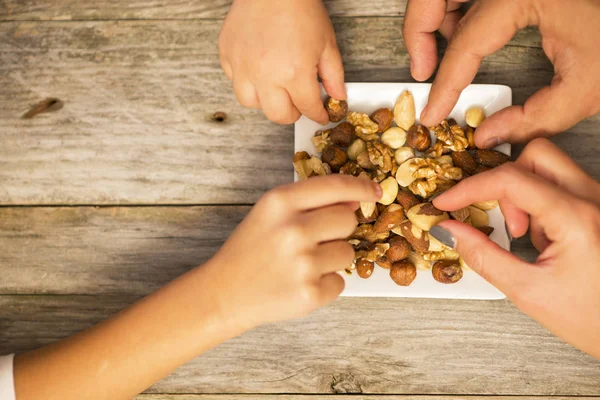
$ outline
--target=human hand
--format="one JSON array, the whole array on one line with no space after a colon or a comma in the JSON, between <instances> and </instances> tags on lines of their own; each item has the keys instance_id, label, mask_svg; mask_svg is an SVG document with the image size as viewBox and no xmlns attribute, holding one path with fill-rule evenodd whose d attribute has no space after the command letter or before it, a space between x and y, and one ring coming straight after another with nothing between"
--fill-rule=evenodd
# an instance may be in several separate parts
<instances>
[{"instance_id":1,"label":"human hand","mask_svg":"<svg viewBox=\"0 0 600 400\"><path fill-rule=\"evenodd\" d=\"M434 200L435 206L443 210L453 211L476 202L498 199L509 230L515 238L524 235L529 227L532 243L541 252L535 263L528 263L502 249L477 229L456 221L443 221L439 226L450 232L454 239L456 249L471 268L504 293L523 311L561 338L593 356L600 358L600 248L600 184L584 172L565 154L547 139L536 139L528 145L515 163L508 163L490 171L468 178Z\"/></svg>"},{"instance_id":2,"label":"human hand","mask_svg":"<svg viewBox=\"0 0 600 400\"><path fill-rule=\"evenodd\" d=\"M475 142L478 147L493 147L503 142L524 142L543 135L557 133L567 129L581 120L600 112L600 80L597 73L600 69L600 58L597 48L597 41L600 36L600 26L596 23L600 16L600 2L591 0L574 0L567 3L560 0L477 0L463 18L460 12L460 3L468 0L451 1L433 0L408 0L404 31L404 37L411 60L412 75L417 80L426 80L432 75L437 63L437 54L434 33L437 29L450 41L431 89L428 105L421 114L421 122L426 125L435 125L448 116L463 90L474 78L483 58L504 46L518 30L530 25L538 25L542 38L543 50L554 65L555 75L550 85L541 89L530 97L523 106L510 106L489 117L476 129Z\"/></svg>"},{"instance_id":3,"label":"human hand","mask_svg":"<svg viewBox=\"0 0 600 400\"><path fill-rule=\"evenodd\" d=\"M342 61L331 22L321 0L289 0L283 1L259 0L235 0L225 20L219 38L221 64L227 76L233 80L234 90L239 102L246 107L262 108L266 116L274 122L286 124L296 121L302 114L315 121L325 125L328 121L328 116L322 103L317 75L321 77L325 89L331 97L342 100L346 99Z\"/></svg>"},{"instance_id":4,"label":"human hand","mask_svg":"<svg viewBox=\"0 0 600 400\"><path fill-rule=\"evenodd\" d=\"M344 288L344 280L337 272L351 265L354 257L354 250L345 240L357 226L355 212L359 201L378 201L382 193L379 185L368 180L342 175L318 177L270 190L256 205L209 264L207 273L215 286L223 288L224 297L220 300L225 315L233 315L247 329L263 323L303 316L334 300Z\"/></svg>"}]
</instances>

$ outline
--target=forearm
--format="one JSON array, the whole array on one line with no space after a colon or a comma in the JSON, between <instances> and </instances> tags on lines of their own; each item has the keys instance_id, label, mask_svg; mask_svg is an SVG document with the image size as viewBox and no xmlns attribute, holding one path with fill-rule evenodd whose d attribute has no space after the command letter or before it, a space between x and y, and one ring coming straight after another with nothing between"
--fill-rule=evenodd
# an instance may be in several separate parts
<instances>
[{"instance_id":1,"label":"forearm","mask_svg":"<svg viewBox=\"0 0 600 400\"><path fill-rule=\"evenodd\" d=\"M220 343L241 333L241 329L234 325L219 305L220 289L209 280L210 270L207 266L193 270L127 309L100 324L63 341L18 356L15 360L15 386L18 400L41 399L129 399L189 360Z\"/></svg>"}]
</instances>

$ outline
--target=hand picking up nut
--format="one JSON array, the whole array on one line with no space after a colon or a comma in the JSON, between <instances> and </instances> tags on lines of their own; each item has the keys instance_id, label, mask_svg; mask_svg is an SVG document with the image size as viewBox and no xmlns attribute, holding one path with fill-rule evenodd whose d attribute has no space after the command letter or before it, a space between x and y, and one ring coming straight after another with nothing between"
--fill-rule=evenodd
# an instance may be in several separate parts
<instances>
[{"instance_id":1,"label":"hand picking up nut","mask_svg":"<svg viewBox=\"0 0 600 400\"><path fill-rule=\"evenodd\" d=\"M345 271L351 275L355 270L360 278L367 279L372 276L375 266L389 270L390 278L400 286L409 286L417 276L417 270L431 270L432 277L440 283L449 284L457 282L462 278L464 262L456 251L429 235L429 229L445 220L454 219L469 224L488 235L493 231L486 211L499 207L497 202L477 203L450 213L439 210L431 202L433 197L449 189L465 178L498 166L509 160L509 156L494 150L476 149L473 143L474 131L486 115L477 107L470 108L464 116L469 125L461 127L452 119L442 121L438 126L426 127L416 121L413 95L406 90L399 97L393 109L380 108L369 114L349 110L348 103L329 98L326 103L331 122L341 122L334 128L316 132L312 140L316 152L321 154L320 158L305 152L297 152L294 157L294 167L300 180L335 173L350 175L378 182L384 194L377 203L362 202L356 213L359 225L347 241L355 250L355 260Z\"/></svg>"}]
</instances>

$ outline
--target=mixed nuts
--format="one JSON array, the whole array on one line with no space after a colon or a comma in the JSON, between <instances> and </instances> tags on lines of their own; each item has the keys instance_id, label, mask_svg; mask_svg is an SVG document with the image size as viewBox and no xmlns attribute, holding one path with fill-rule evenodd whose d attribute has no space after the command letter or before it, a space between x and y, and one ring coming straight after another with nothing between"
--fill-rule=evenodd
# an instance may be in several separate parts
<instances>
[{"instance_id":1,"label":"mixed nuts","mask_svg":"<svg viewBox=\"0 0 600 400\"><path fill-rule=\"evenodd\" d=\"M331 122L341 122L334 128L316 132L312 142L320 158L303 151L295 154L293 164L300 180L335 173L351 175L379 183L384 194L377 203L361 203L356 213L359 226L347 240L355 250L355 261L345 271L350 274L355 270L359 277L367 279L372 276L376 265L388 270L392 281L401 286L409 286L417 276L417 269L430 270L435 281L448 284L461 280L466 265L457 252L429 235L429 230L443 220L453 219L469 224L488 235L492 234L487 211L499 206L497 201L480 202L450 213L436 209L431 201L434 196L452 187L460 180L498 166L509 160L508 156L495 150L477 149L474 144L474 132L485 118L485 112L479 107L469 108L464 116L468 126L460 127L454 119L448 119L431 128L418 124L413 96L405 90L398 98L393 109L380 108L369 114L349 111L347 102L329 98L325 104Z\"/></svg>"}]
</instances>

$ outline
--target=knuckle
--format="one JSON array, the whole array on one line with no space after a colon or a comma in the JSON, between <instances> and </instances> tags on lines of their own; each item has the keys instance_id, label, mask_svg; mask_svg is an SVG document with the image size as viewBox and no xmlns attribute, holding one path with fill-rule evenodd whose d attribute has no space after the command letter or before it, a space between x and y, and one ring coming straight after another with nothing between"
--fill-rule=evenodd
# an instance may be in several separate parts
<instances>
[{"instance_id":1,"label":"knuckle","mask_svg":"<svg viewBox=\"0 0 600 400\"><path fill-rule=\"evenodd\" d=\"M278 189L273 189L263 195L259 202L260 205L267 209L271 211L278 212L284 210L287 206L287 194L283 188L276 188Z\"/></svg>"},{"instance_id":2,"label":"knuckle","mask_svg":"<svg viewBox=\"0 0 600 400\"><path fill-rule=\"evenodd\" d=\"M307 230L302 224L298 223L291 223L284 228L281 236L282 240L282 246L297 247L299 243L301 243L306 240L307 234Z\"/></svg>"},{"instance_id":3,"label":"knuckle","mask_svg":"<svg viewBox=\"0 0 600 400\"><path fill-rule=\"evenodd\" d=\"M313 257L306 254L301 254L296 257L294 264L294 269L296 274L302 279L310 275L313 269L314 262Z\"/></svg>"},{"instance_id":4,"label":"knuckle","mask_svg":"<svg viewBox=\"0 0 600 400\"><path fill-rule=\"evenodd\" d=\"M243 106L249 108L255 107L256 105L256 99L254 95L248 91L236 91L236 96L238 100L239 103Z\"/></svg>"},{"instance_id":5,"label":"knuckle","mask_svg":"<svg viewBox=\"0 0 600 400\"><path fill-rule=\"evenodd\" d=\"M291 124L297 120L296 116L290 111L286 110L282 107L281 109L269 110L265 110L265 114L269 120L275 123L282 124Z\"/></svg>"}]
</instances>

